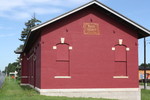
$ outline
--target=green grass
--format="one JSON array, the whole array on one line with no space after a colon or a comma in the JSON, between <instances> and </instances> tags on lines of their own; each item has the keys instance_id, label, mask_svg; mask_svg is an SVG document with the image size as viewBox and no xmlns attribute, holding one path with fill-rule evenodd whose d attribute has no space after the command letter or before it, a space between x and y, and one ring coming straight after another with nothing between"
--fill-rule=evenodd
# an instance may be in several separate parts
<instances>
[{"instance_id":1,"label":"green grass","mask_svg":"<svg viewBox=\"0 0 150 100\"><path fill-rule=\"evenodd\" d=\"M3 85L3 86L0 90L0 100L111 100L109 99L103 99L99 98L101 99L91 98L75 98L61 97L45 96L39 95L39 93L38 93L29 87L25 86L20 86L18 81L15 81L11 79L9 80L7 77Z\"/></svg>"},{"instance_id":2,"label":"green grass","mask_svg":"<svg viewBox=\"0 0 150 100\"><path fill-rule=\"evenodd\" d=\"M142 89L141 92L141 94L142 100L150 100L150 90L146 90Z\"/></svg>"}]
</instances>

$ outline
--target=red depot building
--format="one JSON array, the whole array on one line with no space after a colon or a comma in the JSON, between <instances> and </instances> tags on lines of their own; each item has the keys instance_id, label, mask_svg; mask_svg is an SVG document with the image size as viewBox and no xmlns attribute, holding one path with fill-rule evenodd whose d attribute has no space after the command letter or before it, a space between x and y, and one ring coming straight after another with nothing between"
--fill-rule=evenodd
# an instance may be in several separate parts
<instances>
[{"instance_id":1,"label":"red depot building","mask_svg":"<svg viewBox=\"0 0 150 100\"><path fill-rule=\"evenodd\" d=\"M21 63L21 85L28 85L34 88L43 95L57 96L80 97L109 98L112 98L124 100L140 100L140 90L138 80L138 39L149 36L150 32L149 30L141 26L122 15L113 10L97 1L91 1L91 2L53 19L31 29L31 31L26 41L20 56L22 60Z\"/></svg>"}]
</instances>

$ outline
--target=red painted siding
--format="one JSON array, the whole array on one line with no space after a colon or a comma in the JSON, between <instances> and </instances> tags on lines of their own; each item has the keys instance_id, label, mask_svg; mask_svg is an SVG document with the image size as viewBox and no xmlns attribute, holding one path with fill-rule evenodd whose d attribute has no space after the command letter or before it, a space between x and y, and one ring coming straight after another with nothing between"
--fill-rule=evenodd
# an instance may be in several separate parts
<instances>
[{"instance_id":1,"label":"red painted siding","mask_svg":"<svg viewBox=\"0 0 150 100\"><path fill-rule=\"evenodd\" d=\"M103 14L103 12L99 11L93 10L93 8L88 8L69 16L43 28L42 30L41 43L42 41L41 48L41 89L74 88L138 88L138 57L137 48L138 50L137 43L137 34L133 31L120 23L112 19L108 16ZM57 45L56 44L60 43L60 39L61 37L65 38L65 42L74 48L70 50L69 59L69 65L67 70L67 63L59 64L55 59L60 59L67 60L68 58L67 53L63 53L61 51L68 52L67 49L63 50L64 48L60 51L62 53L57 55L57 51L52 47ZM99 24L100 34L98 35L87 35L82 32L84 32L83 27L84 23L95 23ZM122 47L118 52L122 52L121 55L115 56L114 50L113 52L111 48L118 44L118 39L123 39L123 44L130 48L130 50L127 57L125 54L125 52ZM126 74L130 77L126 79L114 79L115 73L118 66L118 70L122 70L122 72L117 72L118 75L124 75ZM72 78L68 79L57 79L53 76L62 75L67 75L67 71ZM127 60L126 69L124 63L115 64L115 59L123 61Z\"/></svg>"},{"instance_id":2,"label":"red painted siding","mask_svg":"<svg viewBox=\"0 0 150 100\"><path fill-rule=\"evenodd\" d=\"M21 78L22 76L21 80L22 85L23 84L27 84L28 82L28 73L27 60L27 56L24 54L22 54L21 57L22 61L21 62L22 69L21 67Z\"/></svg>"},{"instance_id":3,"label":"red painted siding","mask_svg":"<svg viewBox=\"0 0 150 100\"><path fill-rule=\"evenodd\" d=\"M41 56L41 44L40 39L41 38L37 39L38 40L34 43L29 51L25 53L27 55L23 58L22 65L23 63L21 70L22 68L22 76L24 76L24 74L29 78L25 79L23 78L20 80L24 80L22 81L20 82L23 83L25 82L23 81L26 80L26 83L29 84L34 85L32 86L40 88L41 86L41 58L40 60Z\"/></svg>"}]
</instances>

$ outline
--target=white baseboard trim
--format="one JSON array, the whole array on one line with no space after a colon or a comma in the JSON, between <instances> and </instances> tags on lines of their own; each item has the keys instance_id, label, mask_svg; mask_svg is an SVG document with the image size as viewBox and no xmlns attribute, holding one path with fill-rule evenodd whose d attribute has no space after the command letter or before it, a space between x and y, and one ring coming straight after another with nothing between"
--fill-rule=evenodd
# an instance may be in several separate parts
<instances>
[{"instance_id":1,"label":"white baseboard trim","mask_svg":"<svg viewBox=\"0 0 150 100\"><path fill-rule=\"evenodd\" d=\"M116 91L138 91L141 89L139 88L91 88L83 89L85 88L81 89L40 89L36 87L36 91L37 90L40 92L93 92L106 91L113 91L111 92Z\"/></svg>"},{"instance_id":2,"label":"white baseboard trim","mask_svg":"<svg viewBox=\"0 0 150 100\"><path fill-rule=\"evenodd\" d=\"M23 86L31 86L29 87L34 88L34 86L30 84L21 83L20 85Z\"/></svg>"},{"instance_id":3,"label":"white baseboard trim","mask_svg":"<svg viewBox=\"0 0 150 100\"><path fill-rule=\"evenodd\" d=\"M24 86L28 86L30 84L22 83L19 85Z\"/></svg>"}]
</instances>

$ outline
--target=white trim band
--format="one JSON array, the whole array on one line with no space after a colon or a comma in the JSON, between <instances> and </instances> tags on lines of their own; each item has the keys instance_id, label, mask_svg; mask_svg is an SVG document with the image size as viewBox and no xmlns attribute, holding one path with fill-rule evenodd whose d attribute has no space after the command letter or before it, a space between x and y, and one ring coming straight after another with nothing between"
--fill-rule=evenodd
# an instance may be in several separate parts
<instances>
[{"instance_id":1,"label":"white trim band","mask_svg":"<svg viewBox=\"0 0 150 100\"><path fill-rule=\"evenodd\" d=\"M113 76L113 78L129 78L129 76Z\"/></svg>"},{"instance_id":2,"label":"white trim band","mask_svg":"<svg viewBox=\"0 0 150 100\"><path fill-rule=\"evenodd\" d=\"M36 90L39 92L59 92L57 93L64 92L93 92L106 91L138 91L141 89L139 88L87 88L73 89L40 89L36 87Z\"/></svg>"},{"instance_id":3,"label":"white trim band","mask_svg":"<svg viewBox=\"0 0 150 100\"><path fill-rule=\"evenodd\" d=\"M29 84L23 83L19 84L22 86L29 86Z\"/></svg>"},{"instance_id":4,"label":"white trim band","mask_svg":"<svg viewBox=\"0 0 150 100\"><path fill-rule=\"evenodd\" d=\"M71 78L71 76L54 76L54 78Z\"/></svg>"}]
</instances>

